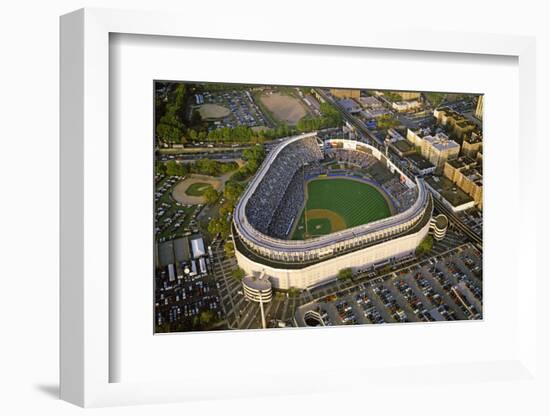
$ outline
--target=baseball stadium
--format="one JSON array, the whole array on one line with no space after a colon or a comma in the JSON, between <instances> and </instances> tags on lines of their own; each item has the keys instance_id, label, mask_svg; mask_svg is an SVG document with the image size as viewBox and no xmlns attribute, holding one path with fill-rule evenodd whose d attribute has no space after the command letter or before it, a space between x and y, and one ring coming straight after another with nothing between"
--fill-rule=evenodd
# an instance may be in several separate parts
<instances>
[{"instance_id":1,"label":"baseball stadium","mask_svg":"<svg viewBox=\"0 0 550 416\"><path fill-rule=\"evenodd\" d=\"M376 148L358 141L342 139L320 140L315 132L287 138L271 151L241 197L234 211L232 230L238 264L249 275L268 275L274 288L310 288L334 279L340 270L349 267L355 270L364 270L386 264L394 260L413 255L416 248L428 233L432 214L432 200L421 179L408 177Z\"/></svg>"}]
</instances>

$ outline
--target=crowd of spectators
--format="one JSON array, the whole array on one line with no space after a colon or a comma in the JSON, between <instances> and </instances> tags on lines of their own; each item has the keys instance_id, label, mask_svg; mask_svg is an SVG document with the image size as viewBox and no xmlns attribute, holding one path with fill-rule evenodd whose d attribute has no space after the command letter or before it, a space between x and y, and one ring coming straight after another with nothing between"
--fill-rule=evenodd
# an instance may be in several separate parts
<instances>
[{"instance_id":1,"label":"crowd of spectators","mask_svg":"<svg viewBox=\"0 0 550 416\"><path fill-rule=\"evenodd\" d=\"M383 189L393 198L394 205L398 212L402 212L414 204L418 194L416 188L409 188L406 184L402 183L398 177L394 177L382 185Z\"/></svg>"},{"instance_id":2,"label":"crowd of spectators","mask_svg":"<svg viewBox=\"0 0 550 416\"><path fill-rule=\"evenodd\" d=\"M336 148L332 149L327 149L326 155L330 159L334 159L338 161L343 162L350 164L355 165L361 168L367 168L377 162L377 159L373 156L371 154L349 149Z\"/></svg>"},{"instance_id":3,"label":"crowd of spectators","mask_svg":"<svg viewBox=\"0 0 550 416\"><path fill-rule=\"evenodd\" d=\"M246 214L249 221L254 228L263 233L267 234L274 215L286 193L287 189L295 177L297 172L303 165L323 159L323 155L319 147L315 137L308 137L301 140L297 140L283 148L278 156L274 159L265 175L259 183L255 191L248 201L246 208ZM279 229L279 225L274 224L272 228ZM301 203L297 204L298 209Z\"/></svg>"},{"instance_id":4,"label":"crowd of spectators","mask_svg":"<svg viewBox=\"0 0 550 416\"><path fill-rule=\"evenodd\" d=\"M300 167L296 172L289 185L275 212L268 229L268 235L278 238L284 239L288 238L292 225L300 210L305 201L304 180L304 167Z\"/></svg>"}]
</instances>

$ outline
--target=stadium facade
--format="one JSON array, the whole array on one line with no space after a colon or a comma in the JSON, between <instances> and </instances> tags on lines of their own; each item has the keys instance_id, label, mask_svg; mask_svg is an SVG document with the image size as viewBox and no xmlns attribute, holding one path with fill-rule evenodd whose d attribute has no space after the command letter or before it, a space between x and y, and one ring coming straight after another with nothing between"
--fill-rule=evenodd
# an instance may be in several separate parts
<instances>
[{"instance_id":1,"label":"stadium facade","mask_svg":"<svg viewBox=\"0 0 550 416\"><path fill-rule=\"evenodd\" d=\"M234 211L232 230L238 264L247 274L257 276L263 274L269 276L273 287L281 289L314 287L336 278L339 270L350 267L356 271L388 263L393 260L412 255L417 247L429 232L433 208L430 194L427 190L422 179L413 180L406 175L377 149L364 143L351 140L335 139L320 142L316 133L308 133L286 139L270 152L243 194ZM393 216L333 233L304 240L292 240L288 238L288 231L296 219L303 206L304 198L303 194L305 170L329 157L349 157L367 164L371 162L388 170L387 183L403 191L389 196L395 201L398 208ZM388 189L380 184L380 189ZM409 195L408 200L401 195Z\"/></svg>"}]
</instances>

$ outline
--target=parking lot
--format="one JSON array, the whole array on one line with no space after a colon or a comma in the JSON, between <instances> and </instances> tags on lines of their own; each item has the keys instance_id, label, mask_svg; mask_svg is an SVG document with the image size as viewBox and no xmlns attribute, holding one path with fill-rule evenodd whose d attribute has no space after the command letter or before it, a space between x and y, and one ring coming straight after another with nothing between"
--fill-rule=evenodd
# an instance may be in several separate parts
<instances>
[{"instance_id":1,"label":"parking lot","mask_svg":"<svg viewBox=\"0 0 550 416\"><path fill-rule=\"evenodd\" d=\"M483 228L483 218L482 211L476 208L473 208L460 213L459 214L459 219L468 227L475 233L481 237Z\"/></svg>"},{"instance_id":2,"label":"parking lot","mask_svg":"<svg viewBox=\"0 0 550 416\"><path fill-rule=\"evenodd\" d=\"M171 258L170 247L163 247L159 251L161 263L170 265L157 268L155 276L155 316L156 332L163 332L222 329L226 328L224 320L224 312L219 293L219 286L212 272L212 257L200 258L204 263L204 268L196 269L196 260L177 258ZM181 247L175 247L174 252L181 253ZM174 272L171 276L169 271L172 266ZM168 245L178 243L169 241ZM186 239L185 244L189 244Z\"/></svg>"},{"instance_id":3,"label":"parking lot","mask_svg":"<svg viewBox=\"0 0 550 416\"><path fill-rule=\"evenodd\" d=\"M215 104L227 108L231 114L209 123L209 131L224 127L234 128L238 126L259 127L270 127L269 122L263 114L255 102L252 96L247 90L237 90L218 92L204 92L202 95L205 104Z\"/></svg>"},{"instance_id":4,"label":"parking lot","mask_svg":"<svg viewBox=\"0 0 550 416\"><path fill-rule=\"evenodd\" d=\"M228 258L224 256L222 244L217 243L212 245L213 259L212 257L213 272L213 276L216 282L221 301L225 319L229 328L234 329L258 329L262 327L260 313L258 304L248 301L243 295L241 283L232 276L232 272L238 267L235 258ZM276 327L292 325L294 313L297 306L304 302L304 299L296 297L290 297L285 294L276 291L273 297L272 301L265 305L265 314L268 327Z\"/></svg>"},{"instance_id":5,"label":"parking lot","mask_svg":"<svg viewBox=\"0 0 550 416\"><path fill-rule=\"evenodd\" d=\"M162 242L173 239L179 236L188 234L198 231L197 227L196 218L203 206L199 205L182 204L174 200L171 196L174 188L182 179L182 177L176 176L166 176L156 175L155 180L155 235L158 242Z\"/></svg>"},{"instance_id":6,"label":"parking lot","mask_svg":"<svg viewBox=\"0 0 550 416\"><path fill-rule=\"evenodd\" d=\"M298 308L296 314L296 325L301 326L320 326L441 321L470 320L482 320L482 271L481 256L478 250L471 244L466 244L431 258L423 262L325 296ZM314 317L307 321L305 317Z\"/></svg>"}]
</instances>

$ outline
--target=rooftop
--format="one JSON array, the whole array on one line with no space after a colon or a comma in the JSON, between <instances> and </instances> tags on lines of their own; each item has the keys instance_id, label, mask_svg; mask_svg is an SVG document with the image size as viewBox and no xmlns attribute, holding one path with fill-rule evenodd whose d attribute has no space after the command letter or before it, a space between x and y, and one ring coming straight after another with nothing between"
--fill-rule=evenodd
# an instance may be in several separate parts
<instances>
[{"instance_id":1,"label":"rooftop","mask_svg":"<svg viewBox=\"0 0 550 416\"><path fill-rule=\"evenodd\" d=\"M272 287L271 282L265 277L259 277L259 278L252 276L245 276L242 281L244 285L251 289L256 290L261 292L266 291L270 291Z\"/></svg>"},{"instance_id":2,"label":"rooftop","mask_svg":"<svg viewBox=\"0 0 550 416\"><path fill-rule=\"evenodd\" d=\"M426 136L422 139L426 141L433 147L441 151L450 149L455 148L460 148L459 144L452 140L446 135L443 133L438 133L434 136Z\"/></svg>"},{"instance_id":3,"label":"rooftop","mask_svg":"<svg viewBox=\"0 0 550 416\"><path fill-rule=\"evenodd\" d=\"M431 162L420 155L416 154L414 154L407 157L407 158L414 166L420 170L423 170L436 167Z\"/></svg>"},{"instance_id":4,"label":"rooftop","mask_svg":"<svg viewBox=\"0 0 550 416\"><path fill-rule=\"evenodd\" d=\"M462 156L460 157L455 159L451 159L446 162L451 165L453 168L458 169L464 168L470 166L476 165L476 161L466 156Z\"/></svg>"},{"instance_id":5,"label":"rooftop","mask_svg":"<svg viewBox=\"0 0 550 416\"><path fill-rule=\"evenodd\" d=\"M435 217L434 218L436 226L440 229L446 228L448 225L448 219L445 215L441 214L440 214Z\"/></svg>"},{"instance_id":6,"label":"rooftop","mask_svg":"<svg viewBox=\"0 0 550 416\"><path fill-rule=\"evenodd\" d=\"M345 98L347 99L343 99L339 100L339 102L348 112L355 111L360 111L360 107L358 103L354 100Z\"/></svg>"},{"instance_id":7,"label":"rooftop","mask_svg":"<svg viewBox=\"0 0 550 416\"><path fill-rule=\"evenodd\" d=\"M408 152L414 149L414 147L411 143L406 140L399 140L392 143L392 145L398 150L403 153Z\"/></svg>"},{"instance_id":8,"label":"rooftop","mask_svg":"<svg viewBox=\"0 0 550 416\"><path fill-rule=\"evenodd\" d=\"M445 177L429 177L425 179L427 184L434 189L444 198L451 204L455 207L457 207L467 203L473 201L473 199L450 180Z\"/></svg>"},{"instance_id":9,"label":"rooftop","mask_svg":"<svg viewBox=\"0 0 550 416\"><path fill-rule=\"evenodd\" d=\"M434 110L434 116L436 112L445 113L446 116L452 118L456 124L462 129L466 128L471 126L473 129L477 129L477 125L469 120L463 115L455 110L448 107L442 107Z\"/></svg>"},{"instance_id":10,"label":"rooftop","mask_svg":"<svg viewBox=\"0 0 550 416\"><path fill-rule=\"evenodd\" d=\"M382 106L382 105L379 100L375 97L371 96L366 96L368 97L361 97L360 100L361 104L366 107L378 107Z\"/></svg>"},{"instance_id":11,"label":"rooftop","mask_svg":"<svg viewBox=\"0 0 550 416\"><path fill-rule=\"evenodd\" d=\"M464 141L469 142L467 143L474 144L481 143L482 141L482 136L473 132L471 134L464 136Z\"/></svg>"},{"instance_id":12,"label":"rooftop","mask_svg":"<svg viewBox=\"0 0 550 416\"><path fill-rule=\"evenodd\" d=\"M471 168L462 172L463 175L467 177L470 181L474 182L479 185L482 185L482 176L477 169L473 168Z\"/></svg>"}]
</instances>

